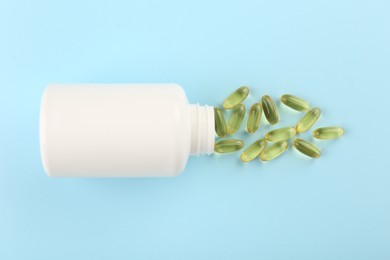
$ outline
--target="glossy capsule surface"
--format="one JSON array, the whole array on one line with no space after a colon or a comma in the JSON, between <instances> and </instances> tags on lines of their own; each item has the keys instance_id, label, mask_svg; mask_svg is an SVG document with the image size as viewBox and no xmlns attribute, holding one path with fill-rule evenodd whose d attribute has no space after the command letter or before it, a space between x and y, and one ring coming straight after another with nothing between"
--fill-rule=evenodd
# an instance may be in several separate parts
<instances>
[{"instance_id":1,"label":"glossy capsule surface","mask_svg":"<svg viewBox=\"0 0 390 260\"><path fill-rule=\"evenodd\" d=\"M264 114L268 122L273 125L279 122L279 115L275 104L271 97L267 95L266 95L262 97L261 100L262 105Z\"/></svg>"},{"instance_id":2,"label":"glossy capsule surface","mask_svg":"<svg viewBox=\"0 0 390 260\"><path fill-rule=\"evenodd\" d=\"M319 118L321 114L321 110L320 109L316 107L307 112L299 121L296 126L297 133L305 132L306 131L312 127Z\"/></svg>"},{"instance_id":3,"label":"glossy capsule surface","mask_svg":"<svg viewBox=\"0 0 390 260\"><path fill-rule=\"evenodd\" d=\"M259 156L261 152L265 149L266 145L266 140L262 139L259 139L253 143L247 148L243 151L240 157L241 161L243 162L247 162L251 161Z\"/></svg>"},{"instance_id":4,"label":"glossy capsule surface","mask_svg":"<svg viewBox=\"0 0 390 260\"><path fill-rule=\"evenodd\" d=\"M294 147L303 154L310 157L315 158L319 158L321 154L320 150L316 146L309 142L299 138L298 138L293 141L293 143Z\"/></svg>"},{"instance_id":5,"label":"glossy capsule surface","mask_svg":"<svg viewBox=\"0 0 390 260\"><path fill-rule=\"evenodd\" d=\"M226 109L231 109L245 100L249 93L249 88L246 86L242 86L236 90L224 100L222 106Z\"/></svg>"},{"instance_id":6,"label":"glossy capsule surface","mask_svg":"<svg viewBox=\"0 0 390 260\"><path fill-rule=\"evenodd\" d=\"M242 140L236 139L231 139L227 140L222 140L214 144L214 151L218 153L229 153L234 152L240 150L244 147L244 143Z\"/></svg>"},{"instance_id":7,"label":"glossy capsule surface","mask_svg":"<svg viewBox=\"0 0 390 260\"><path fill-rule=\"evenodd\" d=\"M233 134L237 132L240 127L243 120L245 116L245 112L246 110L244 105L242 104L238 104L233 108L232 113L229 120L227 127L227 133L229 134Z\"/></svg>"},{"instance_id":8,"label":"glossy capsule surface","mask_svg":"<svg viewBox=\"0 0 390 260\"><path fill-rule=\"evenodd\" d=\"M276 142L286 140L293 138L296 134L296 129L293 127L284 127L282 128L276 129L266 133L266 139L271 142Z\"/></svg>"},{"instance_id":9,"label":"glossy capsule surface","mask_svg":"<svg viewBox=\"0 0 390 260\"><path fill-rule=\"evenodd\" d=\"M334 139L338 138L344 135L344 129L340 127L322 127L324 128L319 128L313 131L313 137L319 139L327 140Z\"/></svg>"},{"instance_id":10,"label":"glossy capsule surface","mask_svg":"<svg viewBox=\"0 0 390 260\"><path fill-rule=\"evenodd\" d=\"M260 103L257 103L253 104L250 110L247 122L247 131L250 133L255 133L259 127L261 121L262 113L262 106Z\"/></svg>"},{"instance_id":11,"label":"glossy capsule surface","mask_svg":"<svg viewBox=\"0 0 390 260\"><path fill-rule=\"evenodd\" d=\"M227 124L222 110L219 108L214 107L214 114L215 126L215 130L216 134L220 137L225 137L227 134Z\"/></svg>"},{"instance_id":12,"label":"glossy capsule surface","mask_svg":"<svg viewBox=\"0 0 390 260\"><path fill-rule=\"evenodd\" d=\"M286 141L280 141L270 146L266 147L262 153L260 155L260 159L263 161L269 161L274 159L278 157L284 153L288 148L288 142Z\"/></svg>"},{"instance_id":13,"label":"glossy capsule surface","mask_svg":"<svg viewBox=\"0 0 390 260\"><path fill-rule=\"evenodd\" d=\"M280 99L283 104L293 109L298 111L305 112L309 110L310 106L308 102L298 97L288 94L283 94Z\"/></svg>"}]
</instances>

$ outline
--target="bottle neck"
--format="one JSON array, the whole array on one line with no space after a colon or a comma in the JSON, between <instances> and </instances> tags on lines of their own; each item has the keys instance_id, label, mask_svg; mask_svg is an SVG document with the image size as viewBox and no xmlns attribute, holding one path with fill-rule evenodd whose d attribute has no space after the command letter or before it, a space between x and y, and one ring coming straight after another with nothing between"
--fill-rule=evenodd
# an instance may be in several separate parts
<instances>
[{"instance_id":1,"label":"bottle neck","mask_svg":"<svg viewBox=\"0 0 390 260\"><path fill-rule=\"evenodd\" d=\"M190 104L189 107L190 120L191 136L191 143L190 154L193 155L211 154L214 153L215 126L214 119L214 111L213 107L205 105L206 106L201 106L198 104Z\"/></svg>"}]
</instances>

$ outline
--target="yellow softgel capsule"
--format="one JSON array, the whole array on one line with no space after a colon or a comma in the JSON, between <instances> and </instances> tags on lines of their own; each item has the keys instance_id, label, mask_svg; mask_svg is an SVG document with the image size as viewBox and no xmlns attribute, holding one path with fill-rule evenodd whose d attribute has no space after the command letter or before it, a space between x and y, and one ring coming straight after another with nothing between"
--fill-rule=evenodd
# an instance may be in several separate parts
<instances>
[{"instance_id":1,"label":"yellow softgel capsule","mask_svg":"<svg viewBox=\"0 0 390 260\"><path fill-rule=\"evenodd\" d=\"M319 139L327 140L331 139L335 139L344 135L344 129L340 127L322 127L324 128L319 128L313 131L313 137Z\"/></svg>"},{"instance_id":2,"label":"yellow softgel capsule","mask_svg":"<svg viewBox=\"0 0 390 260\"><path fill-rule=\"evenodd\" d=\"M266 95L261 98L261 100L264 113L264 114L268 122L273 125L279 122L279 117L277 109L275 104L271 97L267 95Z\"/></svg>"},{"instance_id":3,"label":"yellow softgel capsule","mask_svg":"<svg viewBox=\"0 0 390 260\"><path fill-rule=\"evenodd\" d=\"M242 104L238 104L233 108L232 112L227 128L227 133L229 134L233 134L237 132L240 127L243 120L245 116L245 112L246 110L244 105Z\"/></svg>"},{"instance_id":4,"label":"yellow softgel capsule","mask_svg":"<svg viewBox=\"0 0 390 260\"><path fill-rule=\"evenodd\" d=\"M266 140L262 139L259 139L253 143L247 148L243 151L240 157L241 161L243 162L247 162L251 161L260 155L261 152L265 149L266 145Z\"/></svg>"},{"instance_id":5,"label":"yellow softgel capsule","mask_svg":"<svg viewBox=\"0 0 390 260\"><path fill-rule=\"evenodd\" d=\"M262 106L260 103L256 103L254 104L253 104L250 110L247 122L247 131L250 133L255 133L259 127L262 115Z\"/></svg>"},{"instance_id":6,"label":"yellow softgel capsule","mask_svg":"<svg viewBox=\"0 0 390 260\"><path fill-rule=\"evenodd\" d=\"M317 106L306 113L299 121L296 126L297 133L305 132L306 131L312 127L319 118L321 114L321 111Z\"/></svg>"},{"instance_id":7,"label":"yellow softgel capsule","mask_svg":"<svg viewBox=\"0 0 390 260\"><path fill-rule=\"evenodd\" d=\"M214 107L214 112L215 126L215 130L216 134L220 137L225 137L227 134L227 124L222 110L218 108Z\"/></svg>"},{"instance_id":8,"label":"yellow softgel capsule","mask_svg":"<svg viewBox=\"0 0 390 260\"><path fill-rule=\"evenodd\" d=\"M242 140L236 139L231 139L227 140L222 140L214 144L214 151L218 153L229 153L234 152L240 150L244 147L244 143Z\"/></svg>"},{"instance_id":9,"label":"yellow softgel capsule","mask_svg":"<svg viewBox=\"0 0 390 260\"><path fill-rule=\"evenodd\" d=\"M288 142L286 141L280 141L264 149L262 153L260 153L260 159L263 161L269 161L274 159L278 157L284 153L288 148Z\"/></svg>"},{"instance_id":10,"label":"yellow softgel capsule","mask_svg":"<svg viewBox=\"0 0 390 260\"><path fill-rule=\"evenodd\" d=\"M224 100L222 106L226 109L231 109L245 100L249 93L249 88L246 86L242 86L236 90Z\"/></svg>"},{"instance_id":11,"label":"yellow softgel capsule","mask_svg":"<svg viewBox=\"0 0 390 260\"><path fill-rule=\"evenodd\" d=\"M293 141L293 143L294 147L303 154L310 157L315 158L319 158L321 154L320 150L314 145L309 142L299 138L298 138Z\"/></svg>"},{"instance_id":12,"label":"yellow softgel capsule","mask_svg":"<svg viewBox=\"0 0 390 260\"><path fill-rule=\"evenodd\" d=\"M298 97L288 94L283 94L280 99L282 103L291 108L298 111L305 112L309 110L310 108L310 106L308 102Z\"/></svg>"},{"instance_id":13,"label":"yellow softgel capsule","mask_svg":"<svg viewBox=\"0 0 390 260\"><path fill-rule=\"evenodd\" d=\"M296 129L293 127L283 127L285 128L281 128L273 130L267 133L266 134L266 139L271 142L276 142L286 140L293 138L296 134Z\"/></svg>"}]
</instances>

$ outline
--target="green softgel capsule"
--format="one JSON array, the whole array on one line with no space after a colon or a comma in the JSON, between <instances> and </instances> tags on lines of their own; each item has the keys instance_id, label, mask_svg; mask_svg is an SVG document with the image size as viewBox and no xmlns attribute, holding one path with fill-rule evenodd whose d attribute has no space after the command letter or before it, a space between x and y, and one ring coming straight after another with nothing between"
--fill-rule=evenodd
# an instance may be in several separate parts
<instances>
[{"instance_id":1,"label":"green softgel capsule","mask_svg":"<svg viewBox=\"0 0 390 260\"><path fill-rule=\"evenodd\" d=\"M222 106L226 109L231 109L245 100L249 93L249 88L246 86L242 86L236 90L224 100Z\"/></svg>"},{"instance_id":2,"label":"green softgel capsule","mask_svg":"<svg viewBox=\"0 0 390 260\"><path fill-rule=\"evenodd\" d=\"M280 141L264 149L262 153L260 153L260 159L263 161L269 161L274 159L278 157L284 153L288 148L288 142L286 141Z\"/></svg>"},{"instance_id":3,"label":"green softgel capsule","mask_svg":"<svg viewBox=\"0 0 390 260\"><path fill-rule=\"evenodd\" d=\"M243 162L247 162L251 161L260 155L261 152L265 149L266 145L266 140L262 139L259 139L253 143L247 148L243 151L240 157L241 161Z\"/></svg>"},{"instance_id":4,"label":"green softgel capsule","mask_svg":"<svg viewBox=\"0 0 390 260\"><path fill-rule=\"evenodd\" d=\"M277 109L275 104L271 97L267 95L266 95L261 98L261 100L264 113L264 114L268 122L273 125L279 122L279 117Z\"/></svg>"},{"instance_id":5,"label":"green softgel capsule","mask_svg":"<svg viewBox=\"0 0 390 260\"><path fill-rule=\"evenodd\" d=\"M324 128L319 128L313 131L313 137L319 139L327 140L331 139L335 139L344 135L344 129L339 127L322 127Z\"/></svg>"},{"instance_id":6,"label":"green softgel capsule","mask_svg":"<svg viewBox=\"0 0 390 260\"><path fill-rule=\"evenodd\" d=\"M297 133L305 132L306 131L312 127L321 115L321 111L320 109L316 107L307 112L299 121L296 126Z\"/></svg>"},{"instance_id":7,"label":"green softgel capsule","mask_svg":"<svg viewBox=\"0 0 390 260\"><path fill-rule=\"evenodd\" d=\"M285 128L281 128L273 130L267 133L266 134L266 139L271 142L276 142L286 140L293 138L296 134L296 129L293 127L283 127Z\"/></svg>"},{"instance_id":8,"label":"green softgel capsule","mask_svg":"<svg viewBox=\"0 0 390 260\"><path fill-rule=\"evenodd\" d=\"M242 140L236 139L231 139L227 140L222 140L214 144L214 151L218 153L229 153L234 152L240 150L244 147L244 143Z\"/></svg>"},{"instance_id":9,"label":"green softgel capsule","mask_svg":"<svg viewBox=\"0 0 390 260\"><path fill-rule=\"evenodd\" d=\"M293 141L293 143L294 147L303 154L310 157L315 158L319 158L321 154L320 150L314 145L309 142L299 138L298 138Z\"/></svg>"},{"instance_id":10,"label":"green softgel capsule","mask_svg":"<svg viewBox=\"0 0 390 260\"><path fill-rule=\"evenodd\" d=\"M217 135L220 137L225 137L227 134L227 126L225 118L222 110L218 108L214 107L215 126L215 130Z\"/></svg>"},{"instance_id":11,"label":"green softgel capsule","mask_svg":"<svg viewBox=\"0 0 390 260\"><path fill-rule=\"evenodd\" d=\"M283 94L280 99L282 103L291 108L298 111L305 112L309 110L310 106L308 102L298 97L288 94Z\"/></svg>"},{"instance_id":12,"label":"green softgel capsule","mask_svg":"<svg viewBox=\"0 0 390 260\"><path fill-rule=\"evenodd\" d=\"M257 103L253 104L250 110L249 115L247 122L247 131L250 133L255 133L259 127L262 115L262 106L260 103Z\"/></svg>"},{"instance_id":13,"label":"green softgel capsule","mask_svg":"<svg viewBox=\"0 0 390 260\"><path fill-rule=\"evenodd\" d=\"M229 134L233 134L237 132L240 127L243 120L245 116L245 112L246 110L244 105L242 104L238 104L233 108L232 112L227 128L227 133Z\"/></svg>"}]
</instances>

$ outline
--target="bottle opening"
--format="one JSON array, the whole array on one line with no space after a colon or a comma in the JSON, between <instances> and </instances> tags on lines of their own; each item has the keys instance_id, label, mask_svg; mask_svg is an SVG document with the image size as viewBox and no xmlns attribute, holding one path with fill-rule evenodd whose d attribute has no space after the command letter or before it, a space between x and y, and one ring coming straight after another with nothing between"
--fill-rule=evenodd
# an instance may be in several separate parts
<instances>
[{"instance_id":1,"label":"bottle opening","mask_svg":"<svg viewBox=\"0 0 390 260\"><path fill-rule=\"evenodd\" d=\"M215 137L214 133L215 129L214 118L214 111L213 107L205 105L206 106L201 106L198 104L194 104L189 107L190 116L191 132L191 145L190 154L193 155L210 154L214 153L214 141Z\"/></svg>"}]
</instances>

